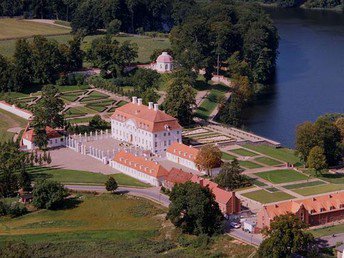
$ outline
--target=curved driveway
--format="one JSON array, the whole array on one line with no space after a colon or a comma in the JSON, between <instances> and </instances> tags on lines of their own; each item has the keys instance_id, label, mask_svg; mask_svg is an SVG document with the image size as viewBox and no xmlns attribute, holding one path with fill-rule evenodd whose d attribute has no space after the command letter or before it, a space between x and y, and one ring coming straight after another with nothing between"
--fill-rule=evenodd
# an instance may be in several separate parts
<instances>
[{"instance_id":1,"label":"curved driveway","mask_svg":"<svg viewBox=\"0 0 344 258\"><path fill-rule=\"evenodd\" d=\"M160 204L166 207L168 207L170 203L169 197L168 196L161 193L160 192L159 188L154 187L146 188L121 187L117 187L119 188L115 191L118 193L125 193L136 196L145 198L151 200ZM72 190L78 191L103 192L107 192L104 186L100 186L80 185L65 185L66 188Z\"/></svg>"}]
</instances>

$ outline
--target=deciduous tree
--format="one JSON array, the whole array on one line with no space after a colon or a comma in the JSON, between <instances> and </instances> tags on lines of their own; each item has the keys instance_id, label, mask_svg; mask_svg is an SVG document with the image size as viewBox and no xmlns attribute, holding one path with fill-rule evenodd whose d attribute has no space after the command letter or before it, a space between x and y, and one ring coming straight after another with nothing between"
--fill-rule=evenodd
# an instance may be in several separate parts
<instances>
[{"instance_id":1,"label":"deciduous tree","mask_svg":"<svg viewBox=\"0 0 344 258\"><path fill-rule=\"evenodd\" d=\"M117 190L118 186L117 181L115 180L116 179L110 176L106 182L105 185L107 191L113 192Z\"/></svg>"},{"instance_id":2,"label":"deciduous tree","mask_svg":"<svg viewBox=\"0 0 344 258\"><path fill-rule=\"evenodd\" d=\"M218 205L215 200L214 196L208 188L203 188L198 184L190 182L186 182L188 183L175 185L171 192L170 197L171 202L167 216L175 226L180 227L183 232L199 235L204 234L211 235L222 232L223 228L222 221L223 217Z\"/></svg>"},{"instance_id":3,"label":"deciduous tree","mask_svg":"<svg viewBox=\"0 0 344 258\"><path fill-rule=\"evenodd\" d=\"M206 171L208 175L212 175L211 174L212 169L220 167L222 163L221 159L222 155L221 151L217 146L213 145L204 145L199 151L195 159L195 163L197 167L200 171Z\"/></svg>"},{"instance_id":4,"label":"deciduous tree","mask_svg":"<svg viewBox=\"0 0 344 258\"><path fill-rule=\"evenodd\" d=\"M37 208L48 209L55 209L60 208L63 203L64 199L64 198L68 196L68 192L67 191L62 184L59 183L54 181L43 180L36 183L33 190L33 205L37 207Z\"/></svg>"},{"instance_id":5,"label":"deciduous tree","mask_svg":"<svg viewBox=\"0 0 344 258\"><path fill-rule=\"evenodd\" d=\"M312 169L314 169L316 173L317 174L328 167L328 166L324 152L323 148L319 147L320 146L316 146L312 148L307 159L307 166Z\"/></svg>"},{"instance_id":6,"label":"deciduous tree","mask_svg":"<svg viewBox=\"0 0 344 258\"><path fill-rule=\"evenodd\" d=\"M275 217L273 221L271 222L270 229L263 231L266 237L260 246L258 250L258 256L264 258L286 257L290 257L294 254L302 255L306 257L317 257L317 251L316 244L314 238L312 234L305 231L307 225L294 215L290 213L286 214Z\"/></svg>"}]
</instances>

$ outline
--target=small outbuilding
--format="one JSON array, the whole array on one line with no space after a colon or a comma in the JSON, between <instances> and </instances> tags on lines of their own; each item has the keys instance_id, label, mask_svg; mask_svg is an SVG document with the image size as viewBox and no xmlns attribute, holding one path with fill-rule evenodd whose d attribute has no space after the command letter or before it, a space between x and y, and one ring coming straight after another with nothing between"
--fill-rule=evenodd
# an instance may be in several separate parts
<instances>
[{"instance_id":1,"label":"small outbuilding","mask_svg":"<svg viewBox=\"0 0 344 258\"><path fill-rule=\"evenodd\" d=\"M157 72L162 73L168 73L172 71L173 69L173 60L172 56L167 53L169 52L162 52L162 54L158 56L157 60L156 61L156 66L155 68Z\"/></svg>"}]
</instances>

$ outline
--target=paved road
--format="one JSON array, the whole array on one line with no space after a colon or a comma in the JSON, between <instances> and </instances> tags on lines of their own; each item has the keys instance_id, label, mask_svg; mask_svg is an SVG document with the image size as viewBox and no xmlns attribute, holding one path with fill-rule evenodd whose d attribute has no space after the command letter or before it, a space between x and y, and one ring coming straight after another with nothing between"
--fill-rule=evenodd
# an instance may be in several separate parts
<instances>
[{"instance_id":1,"label":"paved road","mask_svg":"<svg viewBox=\"0 0 344 258\"><path fill-rule=\"evenodd\" d=\"M238 229L229 229L231 230L227 233L231 236L239 240L247 243L252 245L259 246L263 240L263 238L261 234L253 234L246 232L245 232L240 228Z\"/></svg>"},{"instance_id":2,"label":"paved road","mask_svg":"<svg viewBox=\"0 0 344 258\"><path fill-rule=\"evenodd\" d=\"M145 188L139 188L123 187L119 187L116 192L121 192L140 197L146 198L153 201L157 202L166 207L168 207L170 203L169 197L165 195L160 193L159 189L157 187ZM71 190L81 191L102 192L107 192L104 186L99 186L79 185L65 185L65 187Z\"/></svg>"},{"instance_id":3,"label":"paved road","mask_svg":"<svg viewBox=\"0 0 344 258\"><path fill-rule=\"evenodd\" d=\"M336 234L328 236L321 237L319 238L320 242L320 245L325 246L334 246L339 242L340 242L344 243L344 233L339 233L341 234Z\"/></svg>"}]
</instances>

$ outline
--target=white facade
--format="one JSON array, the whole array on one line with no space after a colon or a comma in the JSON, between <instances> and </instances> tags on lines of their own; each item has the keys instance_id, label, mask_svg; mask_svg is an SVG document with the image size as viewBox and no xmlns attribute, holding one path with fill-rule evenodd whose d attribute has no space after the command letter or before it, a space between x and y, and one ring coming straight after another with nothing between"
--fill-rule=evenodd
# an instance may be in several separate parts
<instances>
[{"instance_id":1,"label":"white facade","mask_svg":"<svg viewBox=\"0 0 344 258\"><path fill-rule=\"evenodd\" d=\"M169 152L166 152L166 158L169 160L173 162L189 168L194 170L198 171L196 164L192 161L188 159L180 157Z\"/></svg>"},{"instance_id":2,"label":"white facade","mask_svg":"<svg viewBox=\"0 0 344 258\"><path fill-rule=\"evenodd\" d=\"M47 149L48 148L55 148L63 146L65 146L65 138L66 137L62 136L58 138L54 138L48 139ZM26 149L31 150L33 150L37 148L34 143L34 142L28 140L24 138L23 138L22 142L25 147L26 145Z\"/></svg>"},{"instance_id":3,"label":"white facade","mask_svg":"<svg viewBox=\"0 0 344 258\"><path fill-rule=\"evenodd\" d=\"M155 70L160 73L167 73L172 71L173 69L173 58L166 52L164 52L157 58L155 66Z\"/></svg>"},{"instance_id":4,"label":"white facade","mask_svg":"<svg viewBox=\"0 0 344 258\"><path fill-rule=\"evenodd\" d=\"M139 171L132 168L119 163L115 161L110 161L110 166L119 171L127 175L137 179L145 183L147 183L154 186L159 186L162 184L163 178L156 178L145 173Z\"/></svg>"},{"instance_id":5,"label":"white facade","mask_svg":"<svg viewBox=\"0 0 344 258\"><path fill-rule=\"evenodd\" d=\"M131 117L125 120L121 121L112 117L111 120L111 129L112 137L117 140L126 142L138 147L141 147L142 149L151 151L153 153L159 154L164 153L169 146L174 142L182 142L182 128L174 129L168 126L163 127L160 131L152 131L147 127L143 126L145 122L139 122L135 117ZM146 107L151 113L154 109L154 112L163 112L158 110L158 105L150 102L148 107ZM142 99L138 99L135 97L133 97L133 104L137 105L142 107ZM155 124L155 122L149 121L147 123ZM163 122L157 122L158 123L163 124Z\"/></svg>"}]
</instances>

